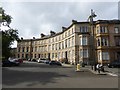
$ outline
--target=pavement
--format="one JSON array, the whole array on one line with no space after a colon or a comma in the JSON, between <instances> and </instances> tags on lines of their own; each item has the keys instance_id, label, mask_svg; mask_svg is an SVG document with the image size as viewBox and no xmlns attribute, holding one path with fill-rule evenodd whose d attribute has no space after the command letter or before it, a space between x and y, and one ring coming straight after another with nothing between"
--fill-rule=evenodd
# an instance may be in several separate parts
<instances>
[{"instance_id":1,"label":"pavement","mask_svg":"<svg viewBox=\"0 0 120 90\"><path fill-rule=\"evenodd\" d=\"M86 66L86 70L87 69L93 73L99 75L107 75L114 76L118 76L118 70L119 72L118 68L113 68L115 69L111 68L104 67L105 71L103 73L101 70L99 74L97 70L95 71L91 69L91 66Z\"/></svg>"},{"instance_id":2,"label":"pavement","mask_svg":"<svg viewBox=\"0 0 120 90\"><path fill-rule=\"evenodd\" d=\"M95 71L91 69L91 66L86 66L84 67L80 67L80 70L75 70L76 72L83 71L86 69L87 69L93 73L94 74L100 75L104 75L117 76L119 75L119 71L118 73L119 69L117 68L113 68L103 67L105 68L105 72L100 71L100 73L97 72L99 71ZM76 67L76 65L66 64L62 64L62 66L67 67Z\"/></svg>"},{"instance_id":3,"label":"pavement","mask_svg":"<svg viewBox=\"0 0 120 90\"><path fill-rule=\"evenodd\" d=\"M108 71L102 72L101 70L99 74L98 71L96 71L89 69L92 73L99 75L107 75L114 76L118 76L118 75L113 73L113 72Z\"/></svg>"}]
</instances>

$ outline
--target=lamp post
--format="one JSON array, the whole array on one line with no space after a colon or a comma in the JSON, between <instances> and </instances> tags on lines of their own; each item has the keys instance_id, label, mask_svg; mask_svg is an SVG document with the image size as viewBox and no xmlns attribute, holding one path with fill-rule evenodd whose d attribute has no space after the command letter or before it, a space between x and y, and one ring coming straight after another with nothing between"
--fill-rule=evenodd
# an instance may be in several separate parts
<instances>
[{"instance_id":1,"label":"lamp post","mask_svg":"<svg viewBox=\"0 0 120 90\"><path fill-rule=\"evenodd\" d=\"M32 56L32 50L33 52L32 43L32 39L30 39L30 58L29 56L31 62Z\"/></svg>"},{"instance_id":2,"label":"lamp post","mask_svg":"<svg viewBox=\"0 0 120 90\"><path fill-rule=\"evenodd\" d=\"M91 10L91 14L88 19L89 21L90 19L90 29L92 33L91 34L91 40L92 38L91 42L92 41L91 45L92 53L92 59L94 63L94 69L96 72L96 64L95 51L95 47L94 34L94 24L93 17L94 19L97 15L96 16L95 12L93 12L92 8ZM93 66L92 65L92 67L93 67Z\"/></svg>"}]
</instances>

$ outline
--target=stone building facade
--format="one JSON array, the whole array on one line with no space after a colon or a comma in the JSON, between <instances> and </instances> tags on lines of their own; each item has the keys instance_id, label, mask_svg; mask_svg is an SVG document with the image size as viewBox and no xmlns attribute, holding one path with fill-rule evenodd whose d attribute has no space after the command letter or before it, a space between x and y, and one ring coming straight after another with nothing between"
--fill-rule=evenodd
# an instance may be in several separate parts
<instances>
[{"instance_id":1,"label":"stone building facade","mask_svg":"<svg viewBox=\"0 0 120 90\"><path fill-rule=\"evenodd\" d=\"M22 39L18 41L17 46L17 52L16 54L17 58L24 58L31 59L36 58L34 59L43 58L49 59L51 60L66 61L72 64L76 64L80 62L85 62L83 63L89 64L93 62L108 63L114 60L120 60L120 20L98 20L93 22L95 23L91 26L93 27L92 29L89 22L79 22L75 20L72 20L72 22L70 26L68 27L62 27L62 31L58 33L54 32L55 31L50 31L50 34L48 35L41 34L41 36L42 37L38 38L33 37L33 39L26 39L20 38ZM91 32L94 30L94 33ZM94 50L92 49L94 46ZM94 53L94 57L93 55Z\"/></svg>"}]
</instances>

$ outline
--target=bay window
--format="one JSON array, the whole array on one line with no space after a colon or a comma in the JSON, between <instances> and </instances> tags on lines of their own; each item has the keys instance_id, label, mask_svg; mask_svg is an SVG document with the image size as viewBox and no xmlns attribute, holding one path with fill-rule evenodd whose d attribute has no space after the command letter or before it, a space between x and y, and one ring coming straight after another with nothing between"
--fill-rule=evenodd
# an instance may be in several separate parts
<instances>
[{"instance_id":1,"label":"bay window","mask_svg":"<svg viewBox=\"0 0 120 90\"><path fill-rule=\"evenodd\" d=\"M87 41L88 41L86 36L82 36L81 38L80 36L80 45L87 45Z\"/></svg>"},{"instance_id":2,"label":"bay window","mask_svg":"<svg viewBox=\"0 0 120 90\"><path fill-rule=\"evenodd\" d=\"M80 52L80 57L88 58L88 49L81 49Z\"/></svg>"},{"instance_id":3,"label":"bay window","mask_svg":"<svg viewBox=\"0 0 120 90\"><path fill-rule=\"evenodd\" d=\"M88 32L88 26L81 26L80 28L80 32L83 33Z\"/></svg>"},{"instance_id":4,"label":"bay window","mask_svg":"<svg viewBox=\"0 0 120 90\"><path fill-rule=\"evenodd\" d=\"M97 42L97 46L100 46L100 39L98 37Z\"/></svg>"},{"instance_id":5,"label":"bay window","mask_svg":"<svg viewBox=\"0 0 120 90\"><path fill-rule=\"evenodd\" d=\"M108 46L108 38L106 37L102 37L101 40L101 46Z\"/></svg>"},{"instance_id":6,"label":"bay window","mask_svg":"<svg viewBox=\"0 0 120 90\"><path fill-rule=\"evenodd\" d=\"M99 26L101 27L97 27L97 32L98 34L103 33L108 33L108 27L106 26Z\"/></svg>"},{"instance_id":7,"label":"bay window","mask_svg":"<svg viewBox=\"0 0 120 90\"><path fill-rule=\"evenodd\" d=\"M102 52L102 59L105 60L109 60L109 53L107 52Z\"/></svg>"},{"instance_id":8,"label":"bay window","mask_svg":"<svg viewBox=\"0 0 120 90\"><path fill-rule=\"evenodd\" d=\"M120 46L120 37L119 36L115 36L114 38L115 42L115 46Z\"/></svg>"},{"instance_id":9,"label":"bay window","mask_svg":"<svg viewBox=\"0 0 120 90\"><path fill-rule=\"evenodd\" d=\"M109 52L103 51L105 52L99 51L98 54L98 60L110 60Z\"/></svg>"},{"instance_id":10,"label":"bay window","mask_svg":"<svg viewBox=\"0 0 120 90\"><path fill-rule=\"evenodd\" d=\"M102 60L102 52L100 50L98 53L98 60Z\"/></svg>"}]
</instances>

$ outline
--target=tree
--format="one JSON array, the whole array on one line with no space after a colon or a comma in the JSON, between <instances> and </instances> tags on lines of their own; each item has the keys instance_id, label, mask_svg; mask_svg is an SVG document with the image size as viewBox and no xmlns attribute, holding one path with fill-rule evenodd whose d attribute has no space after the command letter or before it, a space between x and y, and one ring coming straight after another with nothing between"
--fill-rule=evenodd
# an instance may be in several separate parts
<instances>
[{"instance_id":1,"label":"tree","mask_svg":"<svg viewBox=\"0 0 120 90\"><path fill-rule=\"evenodd\" d=\"M5 26L9 28L10 29L5 30L1 30L0 32L1 36L0 34L0 39L2 42L2 59L4 60L5 59L9 59L7 58L11 56L11 51L10 53L11 47L11 46L15 40L19 40L18 34L18 30L14 29L13 30L10 26L11 20L12 22L12 17L11 16L6 14L2 7L0 9L0 24L1 26Z\"/></svg>"}]
</instances>

